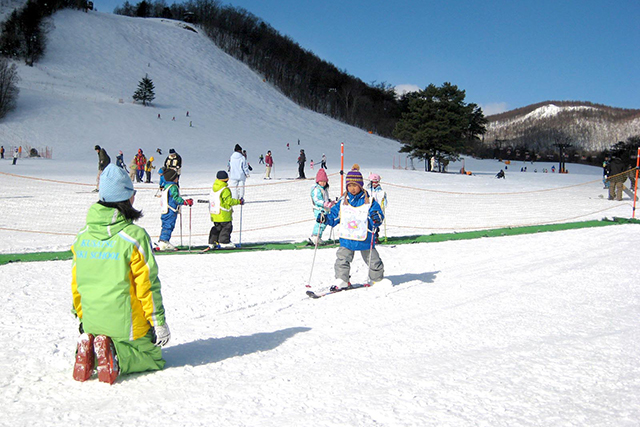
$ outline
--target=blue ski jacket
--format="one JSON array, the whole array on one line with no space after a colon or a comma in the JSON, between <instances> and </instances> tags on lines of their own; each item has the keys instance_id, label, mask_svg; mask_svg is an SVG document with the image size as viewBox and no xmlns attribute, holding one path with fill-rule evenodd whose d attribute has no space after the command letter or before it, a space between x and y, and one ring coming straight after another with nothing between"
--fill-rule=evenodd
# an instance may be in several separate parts
<instances>
[{"instance_id":1,"label":"blue ski jacket","mask_svg":"<svg viewBox=\"0 0 640 427\"><path fill-rule=\"evenodd\" d=\"M368 216L368 231L366 239L362 241L351 240L340 237L340 246L344 247L350 250L356 251L367 250L375 246L375 242L372 243L373 236L372 231L379 227L384 219L384 214L379 204L366 191L362 190L359 194L353 195L348 192L346 194L349 205L356 207L361 206L369 199L371 203ZM345 201L342 197L339 202L331 210L326 216L327 224L334 227L340 223L340 211Z\"/></svg>"}]
</instances>

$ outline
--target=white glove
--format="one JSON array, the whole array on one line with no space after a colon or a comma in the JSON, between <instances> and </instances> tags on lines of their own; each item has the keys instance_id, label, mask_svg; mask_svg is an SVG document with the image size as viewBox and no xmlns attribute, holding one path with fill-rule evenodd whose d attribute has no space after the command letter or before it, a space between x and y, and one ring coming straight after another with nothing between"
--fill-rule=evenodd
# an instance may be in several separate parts
<instances>
[{"instance_id":1,"label":"white glove","mask_svg":"<svg viewBox=\"0 0 640 427\"><path fill-rule=\"evenodd\" d=\"M170 329L166 323L161 326L154 326L154 337L153 342L155 346L162 347L166 345L169 341L171 337Z\"/></svg>"}]
</instances>

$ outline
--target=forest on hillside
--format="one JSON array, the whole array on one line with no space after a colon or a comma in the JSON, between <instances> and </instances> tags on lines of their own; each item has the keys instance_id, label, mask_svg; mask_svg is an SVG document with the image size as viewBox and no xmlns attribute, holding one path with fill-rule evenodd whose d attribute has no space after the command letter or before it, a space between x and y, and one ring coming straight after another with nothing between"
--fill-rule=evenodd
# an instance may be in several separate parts
<instances>
[{"instance_id":1,"label":"forest on hillside","mask_svg":"<svg viewBox=\"0 0 640 427\"><path fill-rule=\"evenodd\" d=\"M135 17L161 17L171 19L179 19L196 24L225 52L246 64L293 101L306 108L382 136L391 137L396 123L401 116L402 100L397 99L393 86L384 82L366 83L318 57L312 52L303 48L289 37L282 35L266 22L244 9L222 4L217 0L189 0L169 6L162 0L152 2L142 1L134 5L128 2L115 9L113 13Z\"/></svg>"}]
</instances>

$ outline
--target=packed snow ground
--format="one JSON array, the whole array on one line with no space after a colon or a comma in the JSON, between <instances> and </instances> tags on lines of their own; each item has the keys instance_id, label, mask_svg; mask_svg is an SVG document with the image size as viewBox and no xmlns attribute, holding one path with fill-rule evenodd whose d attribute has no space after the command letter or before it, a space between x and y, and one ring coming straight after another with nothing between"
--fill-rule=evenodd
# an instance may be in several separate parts
<instances>
[{"instance_id":1,"label":"packed snow ground","mask_svg":"<svg viewBox=\"0 0 640 427\"><path fill-rule=\"evenodd\" d=\"M553 425L596 426L635 426L640 418L640 356L638 263L634 261L640 230L635 224L601 228L475 240L379 248L391 285L382 285L311 300L304 293L311 268L313 250L158 257L167 317L173 339L163 352L168 364L163 372L125 376L111 387L98 382L77 383L70 378L78 324L70 313L70 262L17 263L0 267L5 296L0 321L2 332L0 383L4 425L104 425L357 426L530 426ZM336 249L319 249L312 283L317 287L331 280ZM352 273L356 282L368 275L363 262L357 256Z\"/></svg>"},{"instance_id":2,"label":"packed snow ground","mask_svg":"<svg viewBox=\"0 0 640 427\"><path fill-rule=\"evenodd\" d=\"M5 296L0 314L0 405L3 409L2 425L317 426L635 426L640 418L640 350L637 246L640 230L636 224L608 227L475 240L379 247L389 283L312 300L304 294L310 275L313 288L325 289L333 278L334 248L311 250L159 256L158 261L172 340L163 352L168 364L164 371L121 377L113 387L96 382L76 383L71 376L78 322L70 315L70 261L0 265L0 278ZM607 216L631 217L631 201L609 202L604 196L598 168L570 165L570 175L540 173L552 164L510 166L506 181L493 178L503 163L465 159L472 176L390 169L398 145L297 108L243 66L214 50L205 39L172 23L66 11L56 16L46 59L36 68L22 70L20 107L0 124L3 141L54 146L54 160L0 161L1 203L5 230L0 231L0 252L67 249L96 195L88 193L95 178L95 143L106 146L113 159L120 148L128 161L139 145L147 152L175 147L186 160L182 188L195 194L209 187L237 141L248 149L255 168L259 152L274 150L277 178L294 178L299 134L310 159L326 151L331 173L336 174L340 140L348 146L346 164L360 163L364 172L379 171L390 197L388 231L394 235L601 218ZM312 222L308 198L311 182L282 180L271 187L248 187L245 234L248 240L302 240L310 233ZM131 93L150 63L156 87L171 87L171 96L152 109L117 102ZM139 185L136 206L145 208L144 226L157 235L155 185ZM193 210L196 244L205 244L209 223L205 212ZM275 216L303 222L273 229L254 225ZM365 281L368 269L357 255L352 270L354 282ZM15 230L26 225L63 234L51 235ZM247 184L263 183L258 168ZM189 108L195 125L190 129L183 116ZM332 196L337 195L338 180L332 175Z\"/></svg>"}]
</instances>

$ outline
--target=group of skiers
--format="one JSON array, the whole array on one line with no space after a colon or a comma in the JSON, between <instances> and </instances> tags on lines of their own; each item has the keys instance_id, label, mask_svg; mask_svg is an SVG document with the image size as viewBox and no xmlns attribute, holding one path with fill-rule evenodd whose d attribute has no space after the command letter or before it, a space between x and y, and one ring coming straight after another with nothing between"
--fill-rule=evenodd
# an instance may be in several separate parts
<instances>
[{"instance_id":1,"label":"group of skiers","mask_svg":"<svg viewBox=\"0 0 640 427\"><path fill-rule=\"evenodd\" d=\"M99 382L113 384L121 374L163 369L165 363L160 349L169 342L171 335L166 319L153 244L147 232L133 223L143 215L133 207L136 191L119 155L118 164L112 164L103 148L96 146L100 161L98 181L99 201L89 208L86 227L77 235L72 247L73 259L71 285L74 312L80 322L73 374L75 381L86 381L92 377L95 368ZM384 265L376 248L377 230L384 220L387 200L378 174L370 174L367 189L357 164L346 175L346 192L334 201L328 196L329 180L324 168L319 169L311 193L315 223L311 240L317 246L327 225L337 227L340 244L335 261L335 280L330 289L336 291L350 287L350 265L356 251L361 252L362 257L369 266L369 284L379 282L384 276ZM244 206L244 183L250 172L240 145L236 146L229 163L229 173L223 170L217 172L209 200L210 215L213 225L210 232L208 249L219 247L233 247L231 240L233 206ZM182 159L172 148L161 173L162 227L159 250L175 250L169 242L181 205L192 206L194 200L181 198L179 186ZM265 161L266 168L270 165L268 152ZM141 149L136 156L143 154Z\"/></svg>"},{"instance_id":2,"label":"group of skiers","mask_svg":"<svg viewBox=\"0 0 640 427\"><path fill-rule=\"evenodd\" d=\"M128 170L124 160L124 155L121 149L116 157L116 165L128 173L131 180L140 183L151 183L152 171L156 168L153 164L155 158L152 156L147 158L140 147L130 163ZM95 192L99 192L99 185L100 175L111 162L111 159L104 148L97 145L94 148L98 155L98 173ZM165 161L165 169L168 165L179 172L181 166L182 160L172 147L169 153L169 155ZM162 151L159 147L156 152L162 155Z\"/></svg>"}]
</instances>

